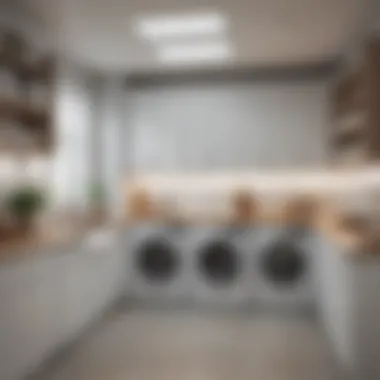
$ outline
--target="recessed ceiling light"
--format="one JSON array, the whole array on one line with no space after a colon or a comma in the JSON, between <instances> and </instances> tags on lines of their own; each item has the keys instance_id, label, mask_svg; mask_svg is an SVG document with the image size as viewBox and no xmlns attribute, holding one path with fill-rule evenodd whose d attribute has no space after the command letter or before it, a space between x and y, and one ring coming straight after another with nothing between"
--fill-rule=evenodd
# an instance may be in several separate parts
<instances>
[{"instance_id":1,"label":"recessed ceiling light","mask_svg":"<svg viewBox=\"0 0 380 380\"><path fill-rule=\"evenodd\" d=\"M144 18L138 21L135 28L135 32L139 35L145 38L153 41L176 37L189 37L199 35L213 35L223 33L227 27L225 17L218 13L204 13L200 14L192 14L159 16Z\"/></svg>"},{"instance_id":2,"label":"recessed ceiling light","mask_svg":"<svg viewBox=\"0 0 380 380\"><path fill-rule=\"evenodd\" d=\"M210 62L223 61L231 58L231 50L228 44L224 42L212 42L207 43L178 44L164 45L158 51L158 57L161 62L169 64L186 63Z\"/></svg>"}]
</instances>

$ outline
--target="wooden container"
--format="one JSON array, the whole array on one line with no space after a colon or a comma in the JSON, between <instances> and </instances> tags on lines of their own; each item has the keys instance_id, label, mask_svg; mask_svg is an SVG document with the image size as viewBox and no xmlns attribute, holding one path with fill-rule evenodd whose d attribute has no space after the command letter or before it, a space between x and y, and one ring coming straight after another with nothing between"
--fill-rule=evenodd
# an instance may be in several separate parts
<instances>
[{"instance_id":1,"label":"wooden container","mask_svg":"<svg viewBox=\"0 0 380 380\"><path fill-rule=\"evenodd\" d=\"M354 213L342 213L339 217L339 227L344 230L349 232L363 234L370 230L371 222L370 218L363 215L358 214Z\"/></svg>"},{"instance_id":2,"label":"wooden container","mask_svg":"<svg viewBox=\"0 0 380 380\"><path fill-rule=\"evenodd\" d=\"M252 192L245 190L238 190L233 194L232 199L232 216L230 221L232 224L243 225L248 225L253 223L257 221L259 217L259 202L255 196Z\"/></svg>"},{"instance_id":3,"label":"wooden container","mask_svg":"<svg viewBox=\"0 0 380 380\"><path fill-rule=\"evenodd\" d=\"M157 215L156 209L152 198L149 192L145 189L141 187L136 188L132 189L128 197L127 204L128 202L128 210L127 214L132 222L137 221L145 221L155 219Z\"/></svg>"},{"instance_id":4,"label":"wooden container","mask_svg":"<svg viewBox=\"0 0 380 380\"><path fill-rule=\"evenodd\" d=\"M289 224L302 227L309 226L313 225L315 221L317 215L318 207L318 203L317 198L313 196L304 195L302 196L296 197L286 202L283 209L282 218L283 222Z\"/></svg>"},{"instance_id":5,"label":"wooden container","mask_svg":"<svg viewBox=\"0 0 380 380\"><path fill-rule=\"evenodd\" d=\"M380 227L376 226L378 227L371 229L364 234L363 239L363 245L362 249L365 254L380 255Z\"/></svg>"}]
</instances>

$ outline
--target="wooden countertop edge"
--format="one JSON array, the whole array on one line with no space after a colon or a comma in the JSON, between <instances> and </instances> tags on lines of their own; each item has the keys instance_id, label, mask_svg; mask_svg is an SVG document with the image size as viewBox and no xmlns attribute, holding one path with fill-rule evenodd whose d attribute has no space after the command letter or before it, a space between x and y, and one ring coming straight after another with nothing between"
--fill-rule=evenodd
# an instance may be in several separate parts
<instances>
[{"instance_id":1,"label":"wooden countertop edge","mask_svg":"<svg viewBox=\"0 0 380 380\"><path fill-rule=\"evenodd\" d=\"M347 252L355 252L361 249L363 237L360 233L355 233L351 231L345 231L337 227L325 225L320 225L316 224L315 228L320 234L326 236L335 242L347 249Z\"/></svg>"},{"instance_id":2,"label":"wooden countertop edge","mask_svg":"<svg viewBox=\"0 0 380 380\"><path fill-rule=\"evenodd\" d=\"M75 230L70 233L53 236L33 236L28 239L23 239L13 242L0 243L0 264L20 259L39 257L42 255L40 251L59 250L72 245L79 244L91 231L102 230L116 231L125 228L131 227L140 222L129 219L108 221L95 226L91 225ZM374 256L363 251L363 235L352 231L345 231L334 223L332 218L317 218L311 227L343 247L343 252L346 252L348 257ZM231 224L220 218L214 217L188 221L181 221L185 224L195 225L208 225L213 224L219 226ZM279 225L288 223L277 213L262 215L251 223L271 223Z\"/></svg>"},{"instance_id":3,"label":"wooden countertop edge","mask_svg":"<svg viewBox=\"0 0 380 380\"><path fill-rule=\"evenodd\" d=\"M363 231L345 228L338 224L338 219L331 217L320 217L315 220L314 227L320 234L326 236L332 241L343 247L344 256L357 258L362 257L372 257L380 255L380 239L374 239L376 236L376 230L368 231Z\"/></svg>"},{"instance_id":4,"label":"wooden countertop edge","mask_svg":"<svg viewBox=\"0 0 380 380\"><path fill-rule=\"evenodd\" d=\"M73 235L72 236L63 238L51 239L40 237L36 238L22 239L16 242L13 242L0 244L0 264L26 259L40 257L44 256L44 252L55 250L59 250L72 245L79 244L84 235Z\"/></svg>"},{"instance_id":5,"label":"wooden countertop edge","mask_svg":"<svg viewBox=\"0 0 380 380\"><path fill-rule=\"evenodd\" d=\"M87 226L62 234L39 234L33 235L27 238L20 238L18 240L0 243L0 265L6 263L29 258L34 258L43 256L45 252L53 250L61 250L79 243L89 234L93 231L100 230L108 230L116 232L125 225L125 222L117 222L113 221L97 225Z\"/></svg>"}]
</instances>

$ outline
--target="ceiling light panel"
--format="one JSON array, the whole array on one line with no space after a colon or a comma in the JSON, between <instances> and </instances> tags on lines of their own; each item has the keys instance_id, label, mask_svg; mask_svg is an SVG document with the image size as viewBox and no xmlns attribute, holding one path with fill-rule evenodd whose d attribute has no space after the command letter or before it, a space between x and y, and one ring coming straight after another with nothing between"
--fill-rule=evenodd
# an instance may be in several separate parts
<instances>
[{"instance_id":1,"label":"ceiling light panel","mask_svg":"<svg viewBox=\"0 0 380 380\"><path fill-rule=\"evenodd\" d=\"M232 55L230 47L226 42L210 42L208 43L176 44L172 44L163 46L158 50L158 58L163 63L170 64L193 63L215 62L228 60Z\"/></svg>"},{"instance_id":2,"label":"ceiling light panel","mask_svg":"<svg viewBox=\"0 0 380 380\"><path fill-rule=\"evenodd\" d=\"M224 33L227 28L227 23L225 17L218 13L204 13L200 14L191 14L159 16L139 19L135 27L135 32L142 37L152 41L158 41L173 38L179 38L208 35L216 35Z\"/></svg>"}]
</instances>

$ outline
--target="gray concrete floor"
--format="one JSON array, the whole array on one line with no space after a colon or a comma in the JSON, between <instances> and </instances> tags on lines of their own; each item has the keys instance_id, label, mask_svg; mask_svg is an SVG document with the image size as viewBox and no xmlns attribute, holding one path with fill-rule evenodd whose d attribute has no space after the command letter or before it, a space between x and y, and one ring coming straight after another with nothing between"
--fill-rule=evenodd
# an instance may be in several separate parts
<instances>
[{"instance_id":1,"label":"gray concrete floor","mask_svg":"<svg viewBox=\"0 0 380 380\"><path fill-rule=\"evenodd\" d=\"M324 336L316 323L306 318L250 316L240 316L217 313L198 314L182 311L169 312L159 311L136 310L125 312L119 312L110 316L72 350L69 355L52 370L44 375L44 380L203 380L324 380L337 379L329 348Z\"/></svg>"}]
</instances>

